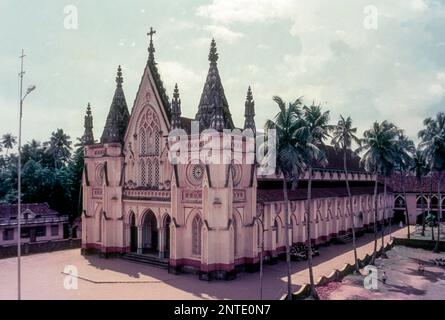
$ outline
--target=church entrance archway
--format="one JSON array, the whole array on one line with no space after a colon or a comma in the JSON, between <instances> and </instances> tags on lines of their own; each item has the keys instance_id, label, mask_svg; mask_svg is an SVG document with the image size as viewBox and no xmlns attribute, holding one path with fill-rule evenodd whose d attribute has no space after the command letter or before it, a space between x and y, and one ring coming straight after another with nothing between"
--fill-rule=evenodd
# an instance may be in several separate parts
<instances>
[{"instance_id":1,"label":"church entrance archway","mask_svg":"<svg viewBox=\"0 0 445 320\"><path fill-rule=\"evenodd\" d=\"M130 252L137 252L137 230L135 214L133 213L132 212L130 219Z\"/></svg>"},{"instance_id":2,"label":"church entrance archway","mask_svg":"<svg viewBox=\"0 0 445 320\"><path fill-rule=\"evenodd\" d=\"M145 213L143 218L142 231L142 253L148 253L157 254L159 250L158 243L158 235L157 220L155 214L150 210Z\"/></svg>"}]
</instances>

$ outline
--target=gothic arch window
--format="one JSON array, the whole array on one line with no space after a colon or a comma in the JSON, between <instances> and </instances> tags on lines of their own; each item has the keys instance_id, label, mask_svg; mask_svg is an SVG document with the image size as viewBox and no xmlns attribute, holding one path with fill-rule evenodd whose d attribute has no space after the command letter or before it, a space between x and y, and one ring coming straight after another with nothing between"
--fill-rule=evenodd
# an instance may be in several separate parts
<instances>
[{"instance_id":1,"label":"gothic arch window","mask_svg":"<svg viewBox=\"0 0 445 320\"><path fill-rule=\"evenodd\" d=\"M405 208L405 200L403 196L397 196L395 200L395 205L393 205L397 208Z\"/></svg>"},{"instance_id":2,"label":"gothic arch window","mask_svg":"<svg viewBox=\"0 0 445 320\"><path fill-rule=\"evenodd\" d=\"M139 135L140 139L140 154L142 155L146 155L147 151L147 147L146 132L144 127L142 127L141 126Z\"/></svg>"},{"instance_id":3,"label":"gothic arch window","mask_svg":"<svg viewBox=\"0 0 445 320\"><path fill-rule=\"evenodd\" d=\"M198 256L202 255L201 254L202 231L202 227L203 225L202 220L199 215L196 215L192 223L192 254Z\"/></svg>"},{"instance_id":4,"label":"gothic arch window","mask_svg":"<svg viewBox=\"0 0 445 320\"><path fill-rule=\"evenodd\" d=\"M140 182L142 186L146 186L147 182L147 174L144 160L141 159L140 164Z\"/></svg>"},{"instance_id":5,"label":"gothic arch window","mask_svg":"<svg viewBox=\"0 0 445 320\"><path fill-rule=\"evenodd\" d=\"M155 141L153 132L151 128L149 128L148 131L148 142L147 140L148 150L147 155L154 155L154 147Z\"/></svg>"},{"instance_id":6,"label":"gothic arch window","mask_svg":"<svg viewBox=\"0 0 445 320\"><path fill-rule=\"evenodd\" d=\"M159 168L159 163L158 159L154 159L153 168L153 178L154 176L153 186L159 186L160 175Z\"/></svg>"},{"instance_id":7,"label":"gothic arch window","mask_svg":"<svg viewBox=\"0 0 445 320\"><path fill-rule=\"evenodd\" d=\"M154 149L155 155L159 156L160 152L160 133L158 127L156 131L155 130L155 134Z\"/></svg>"},{"instance_id":8,"label":"gothic arch window","mask_svg":"<svg viewBox=\"0 0 445 320\"><path fill-rule=\"evenodd\" d=\"M275 219L274 222L275 236L275 240L277 246L279 242L279 226L278 219Z\"/></svg>"},{"instance_id":9,"label":"gothic arch window","mask_svg":"<svg viewBox=\"0 0 445 320\"><path fill-rule=\"evenodd\" d=\"M139 167L139 175L142 176L145 171L145 179L143 184L141 179L142 186L151 188L159 186L160 174L159 167L161 142L160 123L155 112L151 107L147 107L145 112L141 116L137 128L138 132L139 154L140 158L144 160L144 164Z\"/></svg>"},{"instance_id":10,"label":"gothic arch window","mask_svg":"<svg viewBox=\"0 0 445 320\"><path fill-rule=\"evenodd\" d=\"M431 201L431 208L437 209L438 207L438 198L436 196L432 196Z\"/></svg>"},{"instance_id":11,"label":"gothic arch window","mask_svg":"<svg viewBox=\"0 0 445 320\"><path fill-rule=\"evenodd\" d=\"M148 172L147 181L147 185L150 187L154 186L153 185L153 180L152 167L152 163L150 159L147 159L147 174Z\"/></svg>"},{"instance_id":12,"label":"gothic arch window","mask_svg":"<svg viewBox=\"0 0 445 320\"><path fill-rule=\"evenodd\" d=\"M428 204L427 198L424 196L420 196L417 198L416 205L418 209L421 209L422 207L425 208L426 208Z\"/></svg>"}]
</instances>

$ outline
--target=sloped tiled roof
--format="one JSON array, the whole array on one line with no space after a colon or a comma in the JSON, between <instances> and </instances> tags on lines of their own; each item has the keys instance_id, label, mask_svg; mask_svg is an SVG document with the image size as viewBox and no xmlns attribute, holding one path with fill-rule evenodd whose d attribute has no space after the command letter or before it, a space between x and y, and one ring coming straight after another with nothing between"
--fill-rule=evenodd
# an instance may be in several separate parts
<instances>
[{"instance_id":1,"label":"sloped tiled roof","mask_svg":"<svg viewBox=\"0 0 445 320\"><path fill-rule=\"evenodd\" d=\"M29 210L38 215L45 216L49 216L58 215L59 213L49 207L48 203L36 203L32 204L22 204L21 207L21 211L23 212L27 210ZM16 217L17 215L17 204L1 204L0 207L0 216L1 218L10 217Z\"/></svg>"},{"instance_id":2,"label":"sloped tiled roof","mask_svg":"<svg viewBox=\"0 0 445 320\"><path fill-rule=\"evenodd\" d=\"M326 146L325 151L328 163L325 169L338 170L344 170L343 156L343 152L337 150L331 146ZM348 150L347 153L347 159L346 159L349 172L350 171L365 171L363 167L360 163L360 157Z\"/></svg>"},{"instance_id":3,"label":"sloped tiled roof","mask_svg":"<svg viewBox=\"0 0 445 320\"><path fill-rule=\"evenodd\" d=\"M312 199L320 198L343 197L348 197L347 191L345 187L337 187L329 188L312 188ZM257 189L257 202L262 203L280 201L284 200L283 189ZM298 188L295 190L289 190L288 193L290 201L307 200L307 188ZM358 195L373 194L375 189L371 186L367 187L351 187L351 195ZM384 192L383 187L379 187L378 192L380 193Z\"/></svg>"},{"instance_id":4,"label":"sloped tiled roof","mask_svg":"<svg viewBox=\"0 0 445 320\"><path fill-rule=\"evenodd\" d=\"M395 174L389 179L388 184L393 189L398 192L402 192L404 187L406 192L415 193L420 193L422 190L426 193L430 192L431 184L432 181L432 192L437 194L438 188L439 173L435 173L431 176L423 177L419 183L417 176L411 175L403 177L399 174ZM445 192L445 174L443 174L441 182L441 192Z\"/></svg>"}]
</instances>

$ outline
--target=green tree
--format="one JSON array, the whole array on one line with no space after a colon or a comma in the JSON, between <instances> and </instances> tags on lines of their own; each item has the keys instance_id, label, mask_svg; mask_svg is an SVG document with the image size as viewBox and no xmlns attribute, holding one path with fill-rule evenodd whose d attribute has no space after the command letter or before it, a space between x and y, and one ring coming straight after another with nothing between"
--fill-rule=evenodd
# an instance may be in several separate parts
<instances>
[{"instance_id":1,"label":"green tree","mask_svg":"<svg viewBox=\"0 0 445 320\"><path fill-rule=\"evenodd\" d=\"M275 96L273 99L279 107L279 111L276 115L273 120L268 120L265 125L266 139L270 138L271 130L275 130L276 144L274 150L267 150L267 156L272 156L276 157L276 169L277 173L282 175L283 179L283 186L285 221L285 240L287 268L287 280L288 284L287 289L288 295L288 299L292 299L291 273L290 260L289 227L289 214L288 209L289 205L288 194L288 186L290 182L294 182L304 170L307 134L304 130L300 130L302 123L299 117L301 113L301 100L299 99L292 103L287 104L279 97Z\"/></svg>"},{"instance_id":2,"label":"green tree","mask_svg":"<svg viewBox=\"0 0 445 320\"><path fill-rule=\"evenodd\" d=\"M17 138L10 133L7 133L2 136L2 143L1 141L2 146L6 149L6 155L8 155L9 151L10 150L15 146L17 142Z\"/></svg>"},{"instance_id":3,"label":"green tree","mask_svg":"<svg viewBox=\"0 0 445 320\"><path fill-rule=\"evenodd\" d=\"M410 231L409 208L407 203L406 186L405 179L406 175L410 174L413 163L413 156L415 152L415 146L412 140L411 140L400 130L397 140L395 144L396 150L396 157L395 166L401 177L402 184L402 191L404 196L405 202L405 222L407 226L407 236L409 240L411 233Z\"/></svg>"},{"instance_id":4,"label":"green tree","mask_svg":"<svg viewBox=\"0 0 445 320\"><path fill-rule=\"evenodd\" d=\"M437 186L437 190L439 197L439 210L437 219L438 223L436 245L434 249L435 252L440 252L440 221L442 217L442 205L441 184L442 174L445 169L445 113L441 112L437 114L435 119L431 118L424 119L424 124L425 128L419 132L419 137L421 140L420 146L424 154L427 161L430 165L431 171L435 171L438 173Z\"/></svg>"},{"instance_id":5,"label":"green tree","mask_svg":"<svg viewBox=\"0 0 445 320\"><path fill-rule=\"evenodd\" d=\"M355 271L358 272L359 270L359 265L357 253L356 243L355 224L354 213L352 209L353 207L351 191L349 183L348 169L347 162L347 156L348 152L352 153L352 144L354 143L360 147L361 142L360 139L356 136L357 128L352 126L352 120L349 116L345 119L341 114L340 118L336 126L334 126L332 135L333 137L331 142L335 149L343 153L343 162L345 178L345 182L348 196L349 206L351 213L352 236L353 240L353 246L355 266Z\"/></svg>"},{"instance_id":6,"label":"green tree","mask_svg":"<svg viewBox=\"0 0 445 320\"><path fill-rule=\"evenodd\" d=\"M57 129L51 136L49 142L45 143L47 147L47 153L52 156L54 163L54 167L58 169L61 165L65 165L70 158L71 157L72 143L69 136L64 133L63 129Z\"/></svg>"},{"instance_id":7,"label":"green tree","mask_svg":"<svg viewBox=\"0 0 445 320\"><path fill-rule=\"evenodd\" d=\"M396 151L394 147L398 137L399 131L394 125L386 121L380 122L382 123L375 122L372 127L364 132L361 147L358 148L358 152L363 152L361 161L366 171L373 173L375 177L374 192L374 249L372 257L371 264L375 263L377 252L377 240L378 206L378 188L379 174L383 174L385 177L393 165L397 158Z\"/></svg>"},{"instance_id":8,"label":"green tree","mask_svg":"<svg viewBox=\"0 0 445 320\"><path fill-rule=\"evenodd\" d=\"M410 170L416 177L417 182L420 188L422 220L422 228L421 235L425 237L426 218L425 207L424 199L425 201L423 183L422 184L423 178L427 176L429 172L429 168L426 162L424 155L419 148L416 148L415 152L414 152L411 165Z\"/></svg>"},{"instance_id":9,"label":"green tree","mask_svg":"<svg viewBox=\"0 0 445 320\"><path fill-rule=\"evenodd\" d=\"M82 177L84 166L84 147L82 143L83 142L79 142L71 160L70 161L67 167L70 182L69 189L71 199L72 199L70 211L70 222L72 223L76 218L80 216L82 204L81 202L82 198Z\"/></svg>"},{"instance_id":10,"label":"green tree","mask_svg":"<svg viewBox=\"0 0 445 320\"><path fill-rule=\"evenodd\" d=\"M318 295L315 289L315 285L313 273L312 252L311 227L311 213L312 191L312 170L315 165L321 166L325 166L327 163L325 152L325 146L324 141L330 136L329 131L333 129L333 126L329 125L329 111L323 112L321 106L313 104L310 106L304 106L302 116L303 124L302 131L307 131L306 154L310 155L306 159L306 164L308 175L307 202L307 215L306 219L307 227L308 255L308 268L310 281L311 295L318 300Z\"/></svg>"},{"instance_id":11,"label":"green tree","mask_svg":"<svg viewBox=\"0 0 445 320\"><path fill-rule=\"evenodd\" d=\"M24 166L22 170L22 201L25 203L36 203L49 202L55 181L55 174L51 169L42 167L39 163L33 160L29 160Z\"/></svg>"}]
</instances>

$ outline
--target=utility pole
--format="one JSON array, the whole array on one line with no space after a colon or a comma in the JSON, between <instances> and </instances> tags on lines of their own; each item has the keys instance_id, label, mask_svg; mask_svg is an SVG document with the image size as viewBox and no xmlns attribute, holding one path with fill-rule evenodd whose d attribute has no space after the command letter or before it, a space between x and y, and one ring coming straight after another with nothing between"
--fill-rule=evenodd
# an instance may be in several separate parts
<instances>
[{"instance_id":1,"label":"utility pole","mask_svg":"<svg viewBox=\"0 0 445 320\"><path fill-rule=\"evenodd\" d=\"M20 93L19 100L20 98L19 115L19 123L18 146L18 192L18 202L17 221L18 229L17 236L18 234L17 247L17 261L18 267L17 271L18 281L18 300L21 300L21 126L22 122L23 92L23 88L24 64L24 49L22 49L22 53L20 57L21 61L21 69L19 74L20 80Z\"/></svg>"},{"instance_id":2,"label":"utility pole","mask_svg":"<svg viewBox=\"0 0 445 320\"><path fill-rule=\"evenodd\" d=\"M22 136L21 138L22 124L22 117L23 103L27 95L37 88L33 85L28 87L28 88L24 96L23 93L23 77L25 73L24 68L24 58L25 56L23 48L22 53L20 57L21 61L21 69L19 74L20 80L20 93L19 122L18 147L18 185L18 198L17 221L18 230L17 235L18 235L17 246L17 250L18 274L17 272L18 280L18 300L21 300L21 214L22 216L21 207L21 144Z\"/></svg>"}]
</instances>

